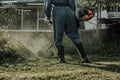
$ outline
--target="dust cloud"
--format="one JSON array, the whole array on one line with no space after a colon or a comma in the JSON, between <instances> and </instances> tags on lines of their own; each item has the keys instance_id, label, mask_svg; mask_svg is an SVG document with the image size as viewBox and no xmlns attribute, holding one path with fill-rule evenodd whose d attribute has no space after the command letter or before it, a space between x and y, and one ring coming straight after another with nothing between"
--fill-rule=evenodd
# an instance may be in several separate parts
<instances>
[{"instance_id":1,"label":"dust cloud","mask_svg":"<svg viewBox=\"0 0 120 80\"><path fill-rule=\"evenodd\" d=\"M37 56L38 52L41 51L45 50L46 49L50 46L51 42L52 41L40 33L34 33L36 34L32 33L13 33L15 34L11 34L9 40L9 41L14 43L15 42L20 42L21 46L22 45L29 50L34 54Z\"/></svg>"}]
</instances>

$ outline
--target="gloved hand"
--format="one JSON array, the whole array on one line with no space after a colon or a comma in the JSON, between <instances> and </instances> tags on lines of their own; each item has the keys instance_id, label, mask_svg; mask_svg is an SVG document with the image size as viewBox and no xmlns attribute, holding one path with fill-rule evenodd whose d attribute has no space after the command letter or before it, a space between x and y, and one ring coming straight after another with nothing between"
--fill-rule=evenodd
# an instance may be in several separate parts
<instances>
[{"instance_id":1,"label":"gloved hand","mask_svg":"<svg viewBox=\"0 0 120 80\"><path fill-rule=\"evenodd\" d=\"M48 23L52 24L52 21L46 17L45 17L44 21Z\"/></svg>"}]
</instances>

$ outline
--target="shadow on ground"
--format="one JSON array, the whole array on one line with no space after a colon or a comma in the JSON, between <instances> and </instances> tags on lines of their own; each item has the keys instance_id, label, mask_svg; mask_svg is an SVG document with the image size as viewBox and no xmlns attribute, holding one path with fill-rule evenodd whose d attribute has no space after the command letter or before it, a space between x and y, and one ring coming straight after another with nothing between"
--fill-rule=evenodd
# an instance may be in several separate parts
<instances>
[{"instance_id":1,"label":"shadow on ground","mask_svg":"<svg viewBox=\"0 0 120 80\"><path fill-rule=\"evenodd\" d=\"M68 64L73 65L79 65L85 67L91 68L95 68L107 71L112 72L120 73L120 56L118 55L114 56L116 55L112 56L114 55L107 55L109 56L105 55L95 55L89 54L88 57L91 63L87 64L80 63L76 63L74 62L77 61L79 62L80 58L79 55L73 55L75 56L71 55L70 54L71 59L66 59L68 60Z\"/></svg>"}]
</instances>

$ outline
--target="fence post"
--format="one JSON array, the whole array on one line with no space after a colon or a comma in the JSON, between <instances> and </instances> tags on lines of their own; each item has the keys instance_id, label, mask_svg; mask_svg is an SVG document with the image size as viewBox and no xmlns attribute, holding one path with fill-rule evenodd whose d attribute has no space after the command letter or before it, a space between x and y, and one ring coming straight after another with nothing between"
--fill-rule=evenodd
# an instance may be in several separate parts
<instances>
[{"instance_id":1,"label":"fence post","mask_svg":"<svg viewBox=\"0 0 120 80\"><path fill-rule=\"evenodd\" d=\"M21 12L21 30L23 30L24 22L24 12L22 7Z\"/></svg>"},{"instance_id":2,"label":"fence post","mask_svg":"<svg viewBox=\"0 0 120 80\"><path fill-rule=\"evenodd\" d=\"M37 30L39 30L39 19L40 15L39 17L40 11L39 13L39 8L37 8Z\"/></svg>"}]
</instances>

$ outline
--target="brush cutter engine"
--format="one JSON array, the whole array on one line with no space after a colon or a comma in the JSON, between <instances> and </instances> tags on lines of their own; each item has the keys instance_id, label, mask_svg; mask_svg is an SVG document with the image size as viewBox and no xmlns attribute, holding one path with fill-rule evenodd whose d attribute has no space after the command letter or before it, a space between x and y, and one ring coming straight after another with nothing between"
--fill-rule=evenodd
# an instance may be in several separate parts
<instances>
[{"instance_id":1,"label":"brush cutter engine","mask_svg":"<svg viewBox=\"0 0 120 80\"><path fill-rule=\"evenodd\" d=\"M84 5L82 8L79 8L78 15L78 19L85 21L87 21L93 18L95 14L94 10L89 6Z\"/></svg>"}]
</instances>

